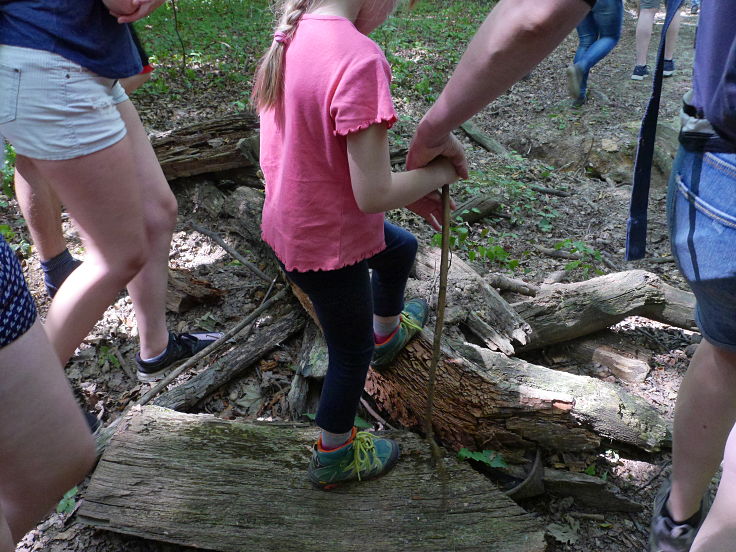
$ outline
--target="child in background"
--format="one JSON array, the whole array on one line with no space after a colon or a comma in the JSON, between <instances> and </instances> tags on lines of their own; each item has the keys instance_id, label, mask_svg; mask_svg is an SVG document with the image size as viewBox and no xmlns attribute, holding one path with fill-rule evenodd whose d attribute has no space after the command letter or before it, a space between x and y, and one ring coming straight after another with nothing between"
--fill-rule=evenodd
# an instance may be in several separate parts
<instances>
[{"instance_id":1,"label":"child in background","mask_svg":"<svg viewBox=\"0 0 736 552\"><path fill-rule=\"evenodd\" d=\"M329 489L344 481L372 479L389 471L399 458L399 446L393 441L355 430L353 424L369 365L378 368L387 365L425 323L429 307L421 298L404 302L405 287L418 245L413 235L384 221L384 211L413 203L458 178L450 162L441 158L420 169L399 173L391 173L387 130L397 119L390 95L390 68L380 48L366 36L389 16L397 0L286 0L272 44L259 65L253 97L261 116L261 166L267 183L262 222L263 239L273 248L288 277L310 297L325 335L329 356L328 369L315 422L322 430L308 467L308 477L317 488Z\"/></svg>"}]
</instances>

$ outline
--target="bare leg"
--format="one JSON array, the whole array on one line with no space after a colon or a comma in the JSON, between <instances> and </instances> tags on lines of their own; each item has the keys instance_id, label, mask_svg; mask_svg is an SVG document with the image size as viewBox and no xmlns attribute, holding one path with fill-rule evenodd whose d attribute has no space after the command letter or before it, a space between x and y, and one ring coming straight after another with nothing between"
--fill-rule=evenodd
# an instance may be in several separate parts
<instances>
[{"instance_id":1,"label":"bare leg","mask_svg":"<svg viewBox=\"0 0 736 552\"><path fill-rule=\"evenodd\" d=\"M94 442L53 349L38 320L31 329L15 341L0 350L0 368L3 382L0 389L0 448L3 452L0 471L0 550L6 550L9 530L15 543L48 512L64 493L80 481L90 469L95 459Z\"/></svg>"},{"instance_id":2,"label":"bare leg","mask_svg":"<svg viewBox=\"0 0 736 552\"><path fill-rule=\"evenodd\" d=\"M147 82L151 78L152 72L146 73L140 73L127 78L120 79L120 83L123 87L126 93L126 94L130 95L141 86Z\"/></svg>"},{"instance_id":3,"label":"bare leg","mask_svg":"<svg viewBox=\"0 0 736 552\"><path fill-rule=\"evenodd\" d=\"M17 200L31 235L35 247L41 261L48 261L63 252L66 247L61 225L61 204L52 189L36 174L28 175L29 180L35 178L34 186L31 186L21 173L16 169L15 176L15 188Z\"/></svg>"},{"instance_id":4,"label":"bare leg","mask_svg":"<svg viewBox=\"0 0 736 552\"><path fill-rule=\"evenodd\" d=\"M723 457L725 443L736 419L736 354L716 347L703 339L697 349L679 391L676 406L673 439L673 454L672 487L667 507L676 521L683 521L695 514L699 509L700 501Z\"/></svg>"},{"instance_id":5,"label":"bare leg","mask_svg":"<svg viewBox=\"0 0 736 552\"><path fill-rule=\"evenodd\" d=\"M681 20L682 18L680 9L678 9L668 29L666 36L666 40L664 58L669 60L673 59L674 52L677 44Z\"/></svg>"},{"instance_id":6,"label":"bare leg","mask_svg":"<svg viewBox=\"0 0 736 552\"><path fill-rule=\"evenodd\" d=\"M636 27L636 65L646 65L649 46L651 38L654 20L657 10L656 8L648 8L644 9L640 9Z\"/></svg>"},{"instance_id":7,"label":"bare leg","mask_svg":"<svg viewBox=\"0 0 736 552\"><path fill-rule=\"evenodd\" d=\"M732 552L736 541L736 490L736 430L732 430L726 445L723 473L716 497L712 507L691 548L691 552Z\"/></svg>"},{"instance_id":8,"label":"bare leg","mask_svg":"<svg viewBox=\"0 0 736 552\"><path fill-rule=\"evenodd\" d=\"M18 155L17 162L20 172L27 175L35 169L43 181L49 182L55 192L70 212L85 241L86 251L85 261L71 274L60 288L51 304L46 321L46 329L50 340L63 364L67 361L120 290L135 276L145 263L146 247L141 190L136 177L136 162L131 139L127 136L114 145L89 155L64 161L32 160ZM29 179L32 186L36 180Z\"/></svg>"},{"instance_id":9,"label":"bare leg","mask_svg":"<svg viewBox=\"0 0 736 552\"><path fill-rule=\"evenodd\" d=\"M140 341L140 353L142 358L151 358L163 352L168 344L168 332L165 319L166 293L168 278L168 261L173 231L176 223L177 209L176 200L164 176L157 159L136 111L131 102L127 101L117 106L124 121L133 146L136 172L136 177L142 190L143 198L142 206L148 245L146 262L142 269L128 285L128 291L133 301Z\"/></svg>"}]
</instances>

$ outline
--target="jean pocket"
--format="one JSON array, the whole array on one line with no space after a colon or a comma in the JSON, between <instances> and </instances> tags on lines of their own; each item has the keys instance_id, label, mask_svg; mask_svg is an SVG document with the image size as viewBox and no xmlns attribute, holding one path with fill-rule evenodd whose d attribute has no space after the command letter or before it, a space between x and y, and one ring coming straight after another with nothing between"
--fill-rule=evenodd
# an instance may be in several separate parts
<instances>
[{"instance_id":1,"label":"jean pocket","mask_svg":"<svg viewBox=\"0 0 736 552\"><path fill-rule=\"evenodd\" d=\"M736 155L715 155L708 153L704 155L700 175L696 182L689 182L685 175L677 175L677 185L681 194L702 214L721 225L736 230L736 163Z\"/></svg>"},{"instance_id":2,"label":"jean pocket","mask_svg":"<svg viewBox=\"0 0 736 552\"><path fill-rule=\"evenodd\" d=\"M11 122L16 119L19 92L20 78L21 73L20 69L4 65L0 65L0 124Z\"/></svg>"}]
</instances>

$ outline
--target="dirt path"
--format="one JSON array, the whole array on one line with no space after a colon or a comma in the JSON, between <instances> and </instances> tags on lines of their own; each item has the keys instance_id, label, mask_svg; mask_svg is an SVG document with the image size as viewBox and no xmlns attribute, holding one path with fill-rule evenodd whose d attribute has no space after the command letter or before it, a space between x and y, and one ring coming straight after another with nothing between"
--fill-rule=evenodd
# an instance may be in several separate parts
<instances>
[{"instance_id":1,"label":"dirt path","mask_svg":"<svg viewBox=\"0 0 736 552\"><path fill-rule=\"evenodd\" d=\"M636 83L629 78L633 64L634 18L627 12L622 39L614 51L590 73L590 101L580 109L571 108L565 92L564 69L573 57L577 39L572 36L525 79L475 118L479 127L519 154L539 161L501 160L468 142L468 154L475 180L456 191L459 198L485 187L521 191L507 199L519 207L517 222L514 213L473 230L473 239L481 240L490 235L519 266L513 275L538 283L553 271L563 269L565 262L539 255L532 244L550 247L562 242L582 241L604 254L619 269L644 268L658 273L676 286L684 285L672 263L624 262L622 258L632 159L639 121L651 87L651 79ZM182 315L170 315L173 329L196 327L218 329L229 328L260 299L265 288L207 239L187 229L190 219L220 232L236 246L244 244L237 234L237 219L227 215L227 189L204 181L175 186L181 211L172 249L171 264L211 283L225 292L225 303L216 307L198 307ZM107 313L66 371L81 400L109 420L149 388L135 381L123 365L132 366L136 343L133 315L129 300L122 296ZM550 538L550 552L626 552L645 549L649 508L638 514L603 514L602 520L578 515L597 512L576 506L570 499L549 496L522 504L545 518L558 538ZM73 516L54 514L23 539L18 551L171 552L185 549L80 527ZM289 345L262 362L254 374L224 389L201 405L203 410L228 417L283 416L277 407L264 411L241 402L244 396L270 397L290 381L294 347ZM570 459L561 454L546 461L563 465L594 465L597 474L604 474L629 496L648 505L670 461L667 453L640 458L626 458L623 451L608 451L594 457ZM624 384L671 417L677 387L687 365L690 337L670 330L660 330L672 339L646 343L656 351L652 373L643 384ZM683 23L677 56L679 71L665 82L661 121L671 121L676 117L681 96L689 88L695 18L687 15ZM649 252L652 257L669 256L664 213L664 187L662 177L652 192ZM233 99L240 98L241 90L232 90L233 98L221 97L217 106L195 111L183 99L180 112L186 120L224 115ZM35 260L26 264L26 275L42 308L46 302ZM532 184L569 190L573 195L566 198L536 194L533 198L524 191ZM431 238L431 233L408 215L397 213L391 214L425 239ZM153 107L144 104L141 115L150 129L160 124ZM650 336L646 322L631 320L623 328ZM416 121L427 105L406 105L408 119ZM480 263L480 270L504 270L504 259ZM581 280L589 274L568 270L567 279ZM411 125L399 129L408 140ZM69 238L78 245L72 227ZM598 264L589 269L611 270ZM599 377L615 378L599 371Z\"/></svg>"}]
</instances>

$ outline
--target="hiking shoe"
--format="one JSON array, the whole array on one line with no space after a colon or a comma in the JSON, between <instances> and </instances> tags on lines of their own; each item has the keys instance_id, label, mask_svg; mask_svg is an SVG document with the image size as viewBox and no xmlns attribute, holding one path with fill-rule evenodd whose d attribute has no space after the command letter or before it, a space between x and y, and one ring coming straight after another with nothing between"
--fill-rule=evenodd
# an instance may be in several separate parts
<instances>
[{"instance_id":1,"label":"hiking shoe","mask_svg":"<svg viewBox=\"0 0 736 552\"><path fill-rule=\"evenodd\" d=\"M329 490L343 483L351 481L364 481L382 476L393 468L400 456L399 445L391 439L380 438L368 432L357 432L354 427L349 441L337 449L326 451L322 449L321 439L314 445L310 462L307 469L307 475L312 484L318 488L325 490Z\"/></svg>"},{"instance_id":2,"label":"hiking shoe","mask_svg":"<svg viewBox=\"0 0 736 552\"><path fill-rule=\"evenodd\" d=\"M650 525L649 546L649 552L688 552L705 518L710 507L710 493L706 492L701 502L700 519L696 527L686 524L676 524L668 514L665 507L670 494L671 484L669 480L662 485L655 498L652 520Z\"/></svg>"},{"instance_id":3,"label":"hiking shoe","mask_svg":"<svg viewBox=\"0 0 736 552\"><path fill-rule=\"evenodd\" d=\"M198 333L178 333L170 332L168 345L162 358L152 361L146 361L142 360L139 353L136 354L137 372L137 379L143 382L153 382L163 378L175 362L191 357L220 338L223 334L218 332Z\"/></svg>"},{"instance_id":4,"label":"hiking shoe","mask_svg":"<svg viewBox=\"0 0 736 552\"><path fill-rule=\"evenodd\" d=\"M631 76L631 80L642 80L649 75L649 69L647 65L638 65L635 66Z\"/></svg>"},{"instance_id":5,"label":"hiking shoe","mask_svg":"<svg viewBox=\"0 0 736 552\"><path fill-rule=\"evenodd\" d=\"M92 412L82 409L83 414L87 423L89 429L93 436L97 436L98 433L102 426L100 419Z\"/></svg>"},{"instance_id":6,"label":"hiking shoe","mask_svg":"<svg viewBox=\"0 0 736 552\"><path fill-rule=\"evenodd\" d=\"M420 298L416 298L406 302L403 310L400 315L400 322L398 327L392 336L385 342L375 347L373 357L370 365L374 368L380 368L389 365L417 332L421 331L427 320L429 312L429 308L426 301Z\"/></svg>"},{"instance_id":7,"label":"hiking shoe","mask_svg":"<svg viewBox=\"0 0 736 552\"><path fill-rule=\"evenodd\" d=\"M663 75L664 77L668 77L672 76L675 71L675 65L674 60L669 60L665 59L663 65Z\"/></svg>"},{"instance_id":8,"label":"hiking shoe","mask_svg":"<svg viewBox=\"0 0 736 552\"><path fill-rule=\"evenodd\" d=\"M587 99L586 95L581 95L575 99L571 102L571 107L575 108L579 108L583 106L586 103Z\"/></svg>"},{"instance_id":9,"label":"hiking shoe","mask_svg":"<svg viewBox=\"0 0 736 552\"><path fill-rule=\"evenodd\" d=\"M581 95L581 87L583 74L581 68L576 64L571 64L566 68L567 80L567 90L571 98L578 99Z\"/></svg>"}]
</instances>

